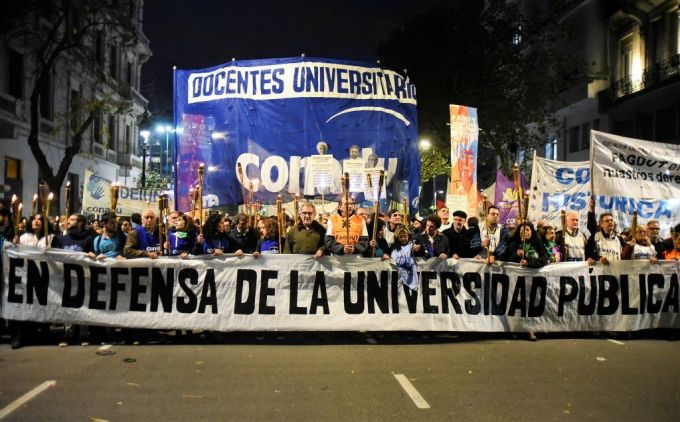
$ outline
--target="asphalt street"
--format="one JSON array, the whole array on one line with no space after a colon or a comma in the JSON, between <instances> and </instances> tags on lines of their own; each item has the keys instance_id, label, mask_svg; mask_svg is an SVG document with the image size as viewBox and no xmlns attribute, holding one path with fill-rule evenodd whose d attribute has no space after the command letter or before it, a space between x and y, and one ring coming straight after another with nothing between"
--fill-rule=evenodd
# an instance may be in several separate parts
<instances>
[{"instance_id":1,"label":"asphalt street","mask_svg":"<svg viewBox=\"0 0 680 422\"><path fill-rule=\"evenodd\" d=\"M50 344L31 346L12 351L5 337L0 345L0 421L99 421L352 420L398 420L609 421L636 420L677 421L680 413L680 333L659 331L616 336L593 334L539 335L539 342L527 342L524 335L440 333L230 333L217 340L205 340L195 335L180 339L170 336L137 345L116 344L60 347Z\"/></svg>"}]
</instances>

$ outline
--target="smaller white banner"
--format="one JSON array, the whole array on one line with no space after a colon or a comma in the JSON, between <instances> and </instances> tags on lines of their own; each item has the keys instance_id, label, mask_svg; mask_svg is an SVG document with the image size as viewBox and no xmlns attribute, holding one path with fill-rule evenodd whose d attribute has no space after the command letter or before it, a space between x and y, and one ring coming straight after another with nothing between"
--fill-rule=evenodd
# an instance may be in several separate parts
<instances>
[{"instance_id":1,"label":"smaller white banner","mask_svg":"<svg viewBox=\"0 0 680 422\"><path fill-rule=\"evenodd\" d=\"M614 196L625 191L631 197L642 199L659 199L680 198L680 145L653 142L619 136L597 131L591 131L591 154L594 188L597 194Z\"/></svg>"}]
</instances>

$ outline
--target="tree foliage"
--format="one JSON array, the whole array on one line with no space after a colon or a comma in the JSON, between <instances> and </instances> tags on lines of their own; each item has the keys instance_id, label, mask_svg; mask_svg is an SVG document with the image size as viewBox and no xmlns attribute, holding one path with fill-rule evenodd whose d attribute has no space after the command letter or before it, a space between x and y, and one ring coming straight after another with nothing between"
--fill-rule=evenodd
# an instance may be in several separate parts
<instances>
[{"instance_id":1,"label":"tree foliage","mask_svg":"<svg viewBox=\"0 0 680 422\"><path fill-rule=\"evenodd\" d=\"M476 107L479 113L480 139L479 165L496 168L496 156L505 171L509 171L519 149L529 150L545 144L547 126L552 124L551 102L566 82L561 69L562 62L573 65L574 60L566 58L556 46L558 40L565 39L567 25L558 19L562 2L522 2L518 0L471 0L461 2L440 2L428 13L413 17L394 33L380 47L381 58L389 67L407 70L418 91L419 126L421 133L435 140L441 149L448 144L448 104L458 104Z\"/></svg>"},{"instance_id":2,"label":"tree foliage","mask_svg":"<svg viewBox=\"0 0 680 422\"><path fill-rule=\"evenodd\" d=\"M451 169L451 165L448 157L445 153L438 149L432 149L431 151L421 152L421 183L426 182L437 176L450 173Z\"/></svg>"},{"instance_id":3,"label":"tree foliage","mask_svg":"<svg viewBox=\"0 0 680 422\"><path fill-rule=\"evenodd\" d=\"M141 176L138 178L134 178L133 181L138 188L144 188L150 190L167 190L172 181L169 177L163 176L155 169L148 169L145 174L145 186L142 186Z\"/></svg>"}]
</instances>

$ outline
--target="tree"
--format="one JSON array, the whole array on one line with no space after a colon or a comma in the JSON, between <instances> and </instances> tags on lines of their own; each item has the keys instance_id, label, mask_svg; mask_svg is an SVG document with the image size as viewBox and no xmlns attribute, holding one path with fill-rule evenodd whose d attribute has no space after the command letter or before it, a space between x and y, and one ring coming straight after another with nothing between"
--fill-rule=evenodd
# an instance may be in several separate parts
<instances>
[{"instance_id":1,"label":"tree","mask_svg":"<svg viewBox=\"0 0 680 422\"><path fill-rule=\"evenodd\" d=\"M160 190L164 191L167 190L169 184L173 181L169 178L162 176L159 171L150 168L146 171L145 176L145 185L144 189L153 190ZM142 188L141 176L138 178L134 178L133 181L137 186L138 188Z\"/></svg>"},{"instance_id":2,"label":"tree","mask_svg":"<svg viewBox=\"0 0 680 422\"><path fill-rule=\"evenodd\" d=\"M559 20L560 2L540 2L540 8L522 10L526 3L518 0L473 0L462 2L441 2L428 13L414 17L394 33L380 47L381 58L389 67L405 69L418 90L419 128L438 142L438 147L445 149L448 144L448 104L460 104L478 108L480 131L480 148L478 166L487 165L495 170L497 156L503 169L508 173L521 148L525 150L542 146L546 138L546 127L553 123L551 106L559 90L565 86L561 63L574 64L574 59L565 57L557 47L557 41L566 38L565 31L569 26ZM539 7L539 1L531 4Z\"/></svg>"},{"instance_id":3,"label":"tree","mask_svg":"<svg viewBox=\"0 0 680 422\"><path fill-rule=\"evenodd\" d=\"M437 176L450 174L451 166L449 159L445 153L438 149L432 149L432 152L421 152L421 183L427 182Z\"/></svg>"},{"instance_id":4,"label":"tree","mask_svg":"<svg viewBox=\"0 0 680 422\"><path fill-rule=\"evenodd\" d=\"M132 27L134 8L132 0L116 2L92 2L84 0L67 0L39 1L11 0L3 4L3 12L0 21L0 36L5 44L23 50L33 70L26 80L28 94L29 130L27 142L38 166L40 176L55 196L54 204L59 204L59 192L74 158L81 151L84 136L100 112L105 111L113 113L125 113L131 110L132 102L129 98L129 87L111 83L95 65L95 45L92 41L95 29L116 28L124 37L124 41L129 45L136 42L137 29ZM91 91L102 93L100 97L85 98L71 104L70 112L60 116L58 124L66 131L69 141L64 149L64 155L56 169L50 165L43 146L40 142L40 111L45 90L53 76L66 64L74 65L79 70L88 74Z\"/></svg>"}]
</instances>

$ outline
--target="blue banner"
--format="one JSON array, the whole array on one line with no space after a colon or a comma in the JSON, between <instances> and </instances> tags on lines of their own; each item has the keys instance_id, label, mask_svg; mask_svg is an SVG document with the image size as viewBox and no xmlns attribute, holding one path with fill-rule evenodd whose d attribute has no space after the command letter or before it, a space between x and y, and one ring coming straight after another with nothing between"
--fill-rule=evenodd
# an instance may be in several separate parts
<instances>
[{"instance_id":1,"label":"blue banner","mask_svg":"<svg viewBox=\"0 0 680 422\"><path fill-rule=\"evenodd\" d=\"M280 194L285 202L296 194L310 196L324 194L331 199L338 198L341 174L349 169L354 170L352 191L360 202L370 193L357 185L368 177L357 173L362 165L368 170L385 169L387 182L386 199L402 202L406 194L415 212L420 181L420 168L415 87L402 75L369 63L313 58L295 57L291 58L235 61L205 69L175 71L176 169L175 175L177 206L182 212L190 209L189 190L198 183L198 168L201 163L205 165L204 202L207 206L235 205L250 201L246 196L252 182L255 201L271 205ZM326 170L331 182L322 185L319 175ZM318 160L320 152L332 157ZM239 163L244 172L242 180L238 172Z\"/></svg>"}]
</instances>

